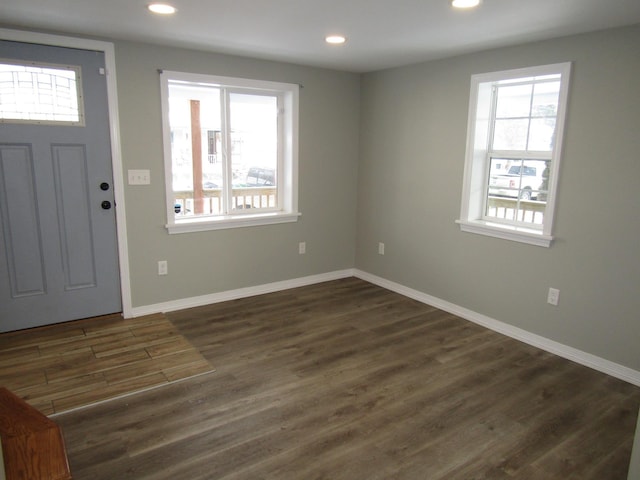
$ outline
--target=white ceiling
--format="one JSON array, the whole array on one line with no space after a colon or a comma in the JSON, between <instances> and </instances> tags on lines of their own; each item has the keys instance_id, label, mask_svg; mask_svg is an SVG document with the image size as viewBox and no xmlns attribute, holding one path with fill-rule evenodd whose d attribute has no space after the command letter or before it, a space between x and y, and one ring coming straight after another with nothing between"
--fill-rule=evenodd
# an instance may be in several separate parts
<instances>
[{"instance_id":1,"label":"white ceiling","mask_svg":"<svg viewBox=\"0 0 640 480\"><path fill-rule=\"evenodd\" d=\"M451 8L448 0L167 0L179 9L173 17L156 17L146 10L147 0L1 0L0 5L0 21L4 27L44 30L178 46L357 72L371 71L487 49L620 26L640 23L640 0L484 0L480 7L472 11L457 11ZM324 36L335 33L345 34L349 39L344 46L329 46L324 43Z\"/></svg>"}]
</instances>

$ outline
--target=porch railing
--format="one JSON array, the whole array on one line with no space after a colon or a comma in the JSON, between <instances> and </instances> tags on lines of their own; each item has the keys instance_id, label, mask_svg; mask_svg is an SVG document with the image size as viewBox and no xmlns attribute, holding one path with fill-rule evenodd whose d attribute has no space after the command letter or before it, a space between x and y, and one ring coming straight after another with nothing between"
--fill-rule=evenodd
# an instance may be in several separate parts
<instances>
[{"instance_id":1,"label":"porch railing","mask_svg":"<svg viewBox=\"0 0 640 480\"><path fill-rule=\"evenodd\" d=\"M238 187L232 189L232 209L252 209L273 208L277 206L276 191L275 185L268 187ZM202 191L203 214L217 214L222 213L222 189L206 189ZM174 191L174 202L176 214L187 215L195 213L195 203L193 191Z\"/></svg>"},{"instance_id":2,"label":"porch railing","mask_svg":"<svg viewBox=\"0 0 640 480\"><path fill-rule=\"evenodd\" d=\"M546 202L530 200L520 200L513 198L497 197L489 196L487 204L487 216L494 218L541 225L543 223L544 211L546 207ZM232 189L232 203L233 209L272 208L277 206L275 186L269 187L240 187ZM215 214L222 213L222 189L205 189L203 193L203 214ZM176 207L176 214L187 215L194 213L194 197L192 191L178 191L173 193Z\"/></svg>"},{"instance_id":3,"label":"porch railing","mask_svg":"<svg viewBox=\"0 0 640 480\"><path fill-rule=\"evenodd\" d=\"M489 196L487 203L487 216L495 218L534 224L541 225L543 222L544 213L546 206L546 202L530 200L525 200L513 198L497 197Z\"/></svg>"}]
</instances>

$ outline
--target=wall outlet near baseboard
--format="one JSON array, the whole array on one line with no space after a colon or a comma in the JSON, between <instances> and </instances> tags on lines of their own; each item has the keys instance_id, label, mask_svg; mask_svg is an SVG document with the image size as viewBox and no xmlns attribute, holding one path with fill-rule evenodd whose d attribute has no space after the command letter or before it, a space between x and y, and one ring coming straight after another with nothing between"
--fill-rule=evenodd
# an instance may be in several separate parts
<instances>
[{"instance_id":1,"label":"wall outlet near baseboard","mask_svg":"<svg viewBox=\"0 0 640 480\"><path fill-rule=\"evenodd\" d=\"M549 288L547 300L548 303L552 305L557 306L559 301L559 295L560 291L557 289L553 288Z\"/></svg>"},{"instance_id":2,"label":"wall outlet near baseboard","mask_svg":"<svg viewBox=\"0 0 640 480\"><path fill-rule=\"evenodd\" d=\"M385 253L385 244L381 242L379 242L378 245L378 254L380 255L384 255Z\"/></svg>"},{"instance_id":3,"label":"wall outlet near baseboard","mask_svg":"<svg viewBox=\"0 0 640 480\"><path fill-rule=\"evenodd\" d=\"M163 261L158 261L158 275L167 275L168 273L168 262L165 260L161 260Z\"/></svg>"}]
</instances>

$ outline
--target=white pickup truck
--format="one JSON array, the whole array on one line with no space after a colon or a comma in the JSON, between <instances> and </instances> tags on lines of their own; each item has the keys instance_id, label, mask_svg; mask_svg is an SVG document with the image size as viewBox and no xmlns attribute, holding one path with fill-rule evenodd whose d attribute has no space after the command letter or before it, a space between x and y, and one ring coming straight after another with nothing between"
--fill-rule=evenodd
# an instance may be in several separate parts
<instances>
[{"instance_id":1,"label":"white pickup truck","mask_svg":"<svg viewBox=\"0 0 640 480\"><path fill-rule=\"evenodd\" d=\"M534 161L510 166L505 174L491 174L489 181L489 195L519 198L523 200L537 200L540 193L546 193L546 187L543 186L544 182L543 173L545 169L545 162L541 161Z\"/></svg>"}]
</instances>

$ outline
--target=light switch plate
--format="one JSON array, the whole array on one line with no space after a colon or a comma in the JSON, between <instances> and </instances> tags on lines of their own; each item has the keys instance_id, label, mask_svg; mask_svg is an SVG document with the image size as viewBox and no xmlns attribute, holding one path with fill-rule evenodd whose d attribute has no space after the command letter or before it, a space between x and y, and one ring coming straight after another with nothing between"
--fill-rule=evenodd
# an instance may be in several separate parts
<instances>
[{"instance_id":1,"label":"light switch plate","mask_svg":"<svg viewBox=\"0 0 640 480\"><path fill-rule=\"evenodd\" d=\"M150 170L128 170L128 181L129 185L150 185Z\"/></svg>"}]
</instances>

